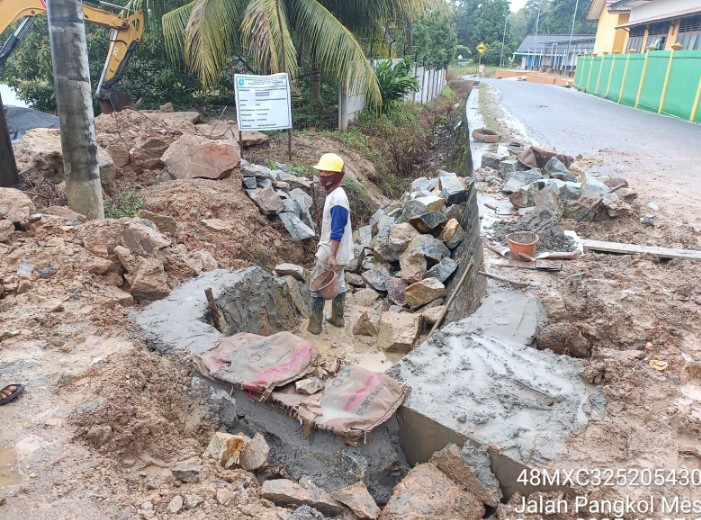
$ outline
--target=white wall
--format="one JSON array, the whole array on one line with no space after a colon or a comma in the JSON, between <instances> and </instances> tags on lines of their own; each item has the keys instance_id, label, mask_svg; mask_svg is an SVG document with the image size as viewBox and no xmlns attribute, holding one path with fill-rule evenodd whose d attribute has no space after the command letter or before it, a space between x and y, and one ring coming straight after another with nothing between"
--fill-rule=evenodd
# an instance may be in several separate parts
<instances>
[{"instance_id":1,"label":"white wall","mask_svg":"<svg viewBox=\"0 0 701 520\"><path fill-rule=\"evenodd\" d=\"M421 66L414 65L415 76L419 79L419 91L415 93L411 93L405 96L406 101L421 103L427 103L434 99L439 95L446 83L446 70L425 69ZM348 95L340 88L339 102L338 125L339 130L346 130L349 123L356 119L358 113L364 109L366 101L364 95ZM394 65L402 59L395 58L392 61Z\"/></svg>"},{"instance_id":2,"label":"white wall","mask_svg":"<svg viewBox=\"0 0 701 520\"><path fill-rule=\"evenodd\" d=\"M644 21L661 18L681 12L699 10L701 9L699 0L653 0L639 7L632 7L630 17L628 23L634 23L640 21Z\"/></svg>"}]
</instances>

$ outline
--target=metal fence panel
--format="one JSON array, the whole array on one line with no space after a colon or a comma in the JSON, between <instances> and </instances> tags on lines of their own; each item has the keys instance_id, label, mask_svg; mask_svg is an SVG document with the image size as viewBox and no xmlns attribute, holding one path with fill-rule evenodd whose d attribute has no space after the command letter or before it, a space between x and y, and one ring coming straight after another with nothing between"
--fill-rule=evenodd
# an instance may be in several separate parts
<instances>
[{"instance_id":1,"label":"metal fence panel","mask_svg":"<svg viewBox=\"0 0 701 520\"><path fill-rule=\"evenodd\" d=\"M634 106L636 101L643 69L645 54L631 54L629 57L628 68L624 83L622 96L619 102L626 105Z\"/></svg>"},{"instance_id":2,"label":"metal fence panel","mask_svg":"<svg viewBox=\"0 0 701 520\"><path fill-rule=\"evenodd\" d=\"M665 79L671 53L668 51L660 51L658 52L649 52L647 66L643 79L643 83L638 104L638 108L654 111L658 111L660 104L662 91L665 83Z\"/></svg>"},{"instance_id":3,"label":"metal fence panel","mask_svg":"<svg viewBox=\"0 0 701 520\"><path fill-rule=\"evenodd\" d=\"M697 51L677 51L675 53L663 107L663 113L689 120L701 78L701 53Z\"/></svg>"}]
</instances>

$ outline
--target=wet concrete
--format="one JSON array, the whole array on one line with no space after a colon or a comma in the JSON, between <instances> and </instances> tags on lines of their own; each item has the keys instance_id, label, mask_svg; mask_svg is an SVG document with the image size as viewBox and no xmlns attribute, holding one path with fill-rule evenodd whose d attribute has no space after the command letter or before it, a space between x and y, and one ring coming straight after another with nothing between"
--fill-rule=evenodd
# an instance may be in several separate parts
<instances>
[{"instance_id":1,"label":"wet concrete","mask_svg":"<svg viewBox=\"0 0 701 520\"><path fill-rule=\"evenodd\" d=\"M200 384L210 386L213 401L219 403L222 418L229 431L249 434L262 433L271 446L270 465L284 465L293 478L310 477L319 486L330 492L363 479L377 503L385 503L409 467L399 445L399 427L395 417L373 431L370 442L355 448L345 446L342 438L327 432L314 432L305 439L302 424L236 390L230 396L231 386L200 378ZM185 362L193 355L201 353L211 348L224 337L206 319L208 311L203 289L212 288L215 295L229 293L230 288L240 284L242 270L232 271L219 269L205 273L187 282L176 289L165 299L153 303L131 316L140 327L140 334L151 348L163 354L175 354ZM264 308L265 312L274 314L275 308Z\"/></svg>"},{"instance_id":2,"label":"wet concrete","mask_svg":"<svg viewBox=\"0 0 701 520\"><path fill-rule=\"evenodd\" d=\"M451 442L462 445L469 440L476 448L488 451L492 468L506 497L523 488L515 481L523 467L546 466L556 461L563 453L568 436L585 428L589 414L603 412L604 400L598 389L584 382L579 363L571 358L531 347L535 335L547 318L538 300L519 291L501 291L490 294L474 315L448 325L427 342L415 349L386 373L410 385L411 392L398 413L402 447L411 464L426 461L433 452Z\"/></svg>"}]
</instances>

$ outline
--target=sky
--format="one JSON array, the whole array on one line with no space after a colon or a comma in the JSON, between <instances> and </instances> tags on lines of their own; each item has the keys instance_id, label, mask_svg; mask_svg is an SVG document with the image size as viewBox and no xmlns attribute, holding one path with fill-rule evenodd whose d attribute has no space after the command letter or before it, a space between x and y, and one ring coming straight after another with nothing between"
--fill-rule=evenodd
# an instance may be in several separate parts
<instances>
[{"instance_id":1,"label":"sky","mask_svg":"<svg viewBox=\"0 0 701 520\"><path fill-rule=\"evenodd\" d=\"M4 105L10 105L26 107L27 105L18 98L17 97L14 92L9 86L0 83L0 93Z\"/></svg>"},{"instance_id":2,"label":"sky","mask_svg":"<svg viewBox=\"0 0 701 520\"><path fill-rule=\"evenodd\" d=\"M516 12L522 8L525 4L527 0L511 0L510 5L511 3L510 8L512 12Z\"/></svg>"}]
</instances>

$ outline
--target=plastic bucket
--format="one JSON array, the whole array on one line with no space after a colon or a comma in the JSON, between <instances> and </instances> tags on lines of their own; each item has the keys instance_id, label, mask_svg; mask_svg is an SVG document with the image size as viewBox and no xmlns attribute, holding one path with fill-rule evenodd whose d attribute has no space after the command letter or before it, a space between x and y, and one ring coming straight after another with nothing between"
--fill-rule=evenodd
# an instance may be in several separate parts
<instances>
[{"instance_id":1,"label":"plastic bucket","mask_svg":"<svg viewBox=\"0 0 701 520\"><path fill-rule=\"evenodd\" d=\"M327 300L331 300L340 294L341 288L337 277L337 273L332 270L325 270L311 281L311 290L317 293L319 297L321 297Z\"/></svg>"},{"instance_id":2,"label":"plastic bucket","mask_svg":"<svg viewBox=\"0 0 701 520\"><path fill-rule=\"evenodd\" d=\"M522 253L531 257L535 257L536 248L539 238L537 234L532 232L516 232L507 235L506 237L513 259L520 260L525 260L519 255Z\"/></svg>"}]
</instances>

